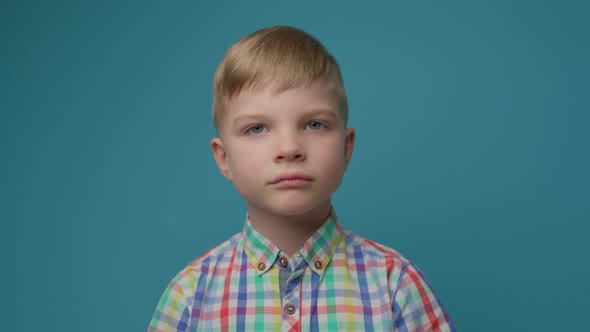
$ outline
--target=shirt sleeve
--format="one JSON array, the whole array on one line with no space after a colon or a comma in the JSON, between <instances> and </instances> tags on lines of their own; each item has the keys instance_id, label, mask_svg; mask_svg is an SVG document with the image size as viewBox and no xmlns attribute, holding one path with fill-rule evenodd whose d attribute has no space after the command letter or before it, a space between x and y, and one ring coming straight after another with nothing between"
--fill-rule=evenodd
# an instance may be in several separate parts
<instances>
[{"instance_id":1,"label":"shirt sleeve","mask_svg":"<svg viewBox=\"0 0 590 332\"><path fill-rule=\"evenodd\" d=\"M422 272L414 265L410 263L406 267L402 272L396 289L394 293L393 309L394 323L397 331L455 331L452 321L433 291Z\"/></svg>"},{"instance_id":2,"label":"shirt sleeve","mask_svg":"<svg viewBox=\"0 0 590 332\"><path fill-rule=\"evenodd\" d=\"M161 298L148 328L148 332L181 331L188 331L188 323L190 315L190 309L186 299L184 290L178 276L176 277L169 284Z\"/></svg>"}]
</instances>

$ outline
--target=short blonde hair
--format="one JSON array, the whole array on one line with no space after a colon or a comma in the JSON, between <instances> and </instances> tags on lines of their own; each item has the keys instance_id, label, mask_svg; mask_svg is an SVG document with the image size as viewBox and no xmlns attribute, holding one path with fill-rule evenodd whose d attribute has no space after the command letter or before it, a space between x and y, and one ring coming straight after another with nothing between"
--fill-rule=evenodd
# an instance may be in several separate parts
<instances>
[{"instance_id":1,"label":"short blonde hair","mask_svg":"<svg viewBox=\"0 0 590 332\"><path fill-rule=\"evenodd\" d=\"M278 26L257 31L239 41L229 49L218 67L214 77L213 92L213 119L215 127L219 133L219 122L229 101L244 89L254 91L272 83L275 88L275 93L279 93L288 89L309 84L319 79L323 79L332 84L340 95L341 103L341 109L345 124L347 120L348 110L347 100L339 67L335 59L317 39L303 31L290 27Z\"/></svg>"}]
</instances>

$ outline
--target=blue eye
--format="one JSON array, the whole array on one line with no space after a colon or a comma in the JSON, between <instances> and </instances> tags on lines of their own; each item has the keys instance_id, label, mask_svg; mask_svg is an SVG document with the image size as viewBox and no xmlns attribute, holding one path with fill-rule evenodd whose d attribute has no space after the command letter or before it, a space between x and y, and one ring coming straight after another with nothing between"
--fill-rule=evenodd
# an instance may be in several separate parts
<instances>
[{"instance_id":1,"label":"blue eye","mask_svg":"<svg viewBox=\"0 0 590 332\"><path fill-rule=\"evenodd\" d=\"M326 127L322 122L314 121L312 121L308 123L306 127L312 130L319 130Z\"/></svg>"},{"instance_id":2,"label":"blue eye","mask_svg":"<svg viewBox=\"0 0 590 332\"><path fill-rule=\"evenodd\" d=\"M258 134L263 132L265 128L264 127L263 125L256 125L249 127L247 131L246 131L247 133Z\"/></svg>"}]
</instances>

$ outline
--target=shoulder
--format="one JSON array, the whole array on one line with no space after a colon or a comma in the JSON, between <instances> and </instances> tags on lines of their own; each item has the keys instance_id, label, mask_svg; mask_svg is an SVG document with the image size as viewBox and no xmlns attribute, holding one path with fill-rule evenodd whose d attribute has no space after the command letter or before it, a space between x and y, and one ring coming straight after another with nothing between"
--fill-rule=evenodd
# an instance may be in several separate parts
<instances>
[{"instance_id":1,"label":"shoulder","mask_svg":"<svg viewBox=\"0 0 590 332\"><path fill-rule=\"evenodd\" d=\"M235 235L228 240L216 246L200 257L189 264L172 279L160 299L158 306L150 324L149 331L177 330L181 330L181 327L187 327L189 316L195 304L195 292L206 287L206 282L215 271L219 271L218 267L223 266L223 264L230 264L232 255L239 246L241 242L241 233Z\"/></svg>"},{"instance_id":2,"label":"shoulder","mask_svg":"<svg viewBox=\"0 0 590 332\"><path fill-rule=\"evenodd\" d=\"M409 260L393 248L381 244L358 235L348 230L343 229L343 236L348 257L354 257L354 260L363 260L369 269L372 267L379 269L385 269L387 276L390 280L398 280L404 275L406 271L412 264Z\"/></svg>"},{"instance_id":3,"label":"shoulder","mask_svg":"<svg viewBox=\"0 0 590 332\"><path fill-rule=\"evenodd\" d=\"M224 242L214 247L201 256L190 263L176 275L176 276L171 282L176 284L181 288L185 290L189 289L193 289L197 286L199 279L206 278L208 273L213 273L221 265L229 265L236 250L241 243L242 237L242 233L238 233L233 236Z\"/></svg>"},{"instance_id":4,"label":"shoulder","mask_svg":"<svg viewBox=\"0 0 590 332\"><path fill-rule=\"evenodd\" d=\"M393 261L405 265L410 264L410 261L397 251L389 247L370 240L343 228L343 237L346 243L347 249L355 251L360 250L364 254L373 258L388 261Z\"/></svg>"},{"instance_id":5,"label":"shoulder","mask_svg":"<svg viewBox=\"0 0 590 332\"><path fill-rule=\"evenodd\" d=\"M442 331L455 331L449 317L426 278L418 267L395 250L357 235L347 230L343 230L344 241L346 246L347 259L357 265L356 269L360 270L359 266L363 266L364 270L371 271L374 275L386 278L383 284L387 284L393 312L395 325L399 330ZM373 278L377 283L384 279Z\"/></svg>"},{"instance_id":6,"label":"shoulder","mask_svg":"<svg viewBox=\"0 0 590 332\"><path fill-rule=\"evenodd\" d=\"M198 258L193 261L187 265L187 268L202 266L202 265L211 261L216 261L225 257L232 255L234 251L238 246L241 242L242 238L242 232L236 234L224 242L214 247Z\"/></svg>"}]
</instances>

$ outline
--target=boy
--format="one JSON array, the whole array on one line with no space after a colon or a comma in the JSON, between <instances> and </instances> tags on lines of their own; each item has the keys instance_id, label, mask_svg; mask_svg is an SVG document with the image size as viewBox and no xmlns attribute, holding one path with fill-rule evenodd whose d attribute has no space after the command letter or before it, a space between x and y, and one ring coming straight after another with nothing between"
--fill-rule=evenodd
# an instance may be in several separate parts
<instances>
[{"instance_id":1,"label":"boy","mask_svg":"<svg viewBox=\"0 0 590 332\"><path fill-rule=\"evenodd\" d=\"M248 211L243 231L191 263L172 280L162 297L148 331L366 331L449 331L454 329L450 319L418 269L395 251L362 238L341 228L331 204L331 196L336 190L351 159L355 138L355 131L347 126L347 102L339 68L335 60L317 40L302 31L287 27L275 27L255 32L230 48L217 70L214 80L213 118L219 137L211 140L212 152L220 171L234 186L247 203Z\"/></svg>"}]
</instances>

